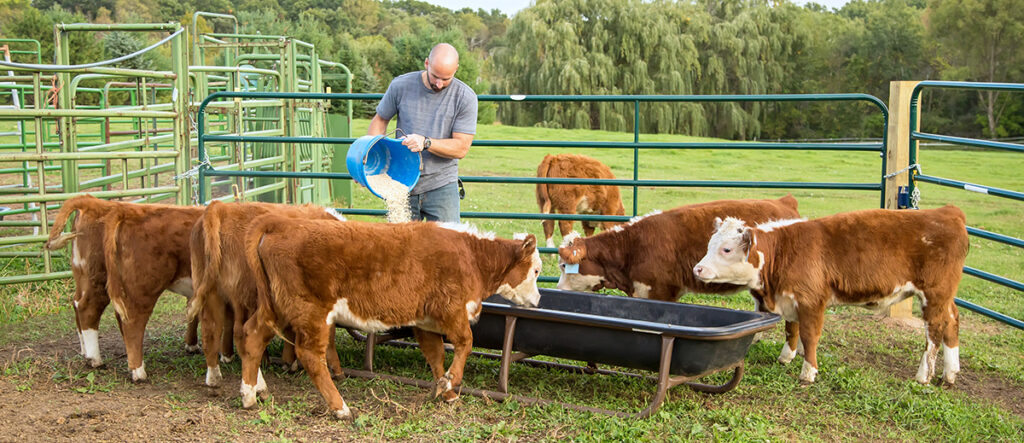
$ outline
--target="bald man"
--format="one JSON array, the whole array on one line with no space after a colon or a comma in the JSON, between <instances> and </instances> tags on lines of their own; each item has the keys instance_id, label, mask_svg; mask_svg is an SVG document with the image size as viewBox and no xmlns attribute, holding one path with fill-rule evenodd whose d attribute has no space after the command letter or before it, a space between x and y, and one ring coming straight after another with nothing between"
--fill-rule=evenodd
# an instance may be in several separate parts
<instances>
[{"instance_id":1,"label":"bald man","mask_svg":"<svg viewBox=\"0 0 1024 443\"><path fill-rule=\"evenodd\" d=\"M385 135L390 120L397 115L397 136L403 137L403 144L413 152L420 152L422 156L420 179L410 193L410 207L413 221L424 220L447 222L459 222L458 160L467 156L475 134L478 108L476 95L470 87L454 77L459 65L459 54L451 44L441 43L433 47L424 63L424 70L403 74L393 80L377 107L368 131L369 135Z\"/></svg>"}]
</instances>

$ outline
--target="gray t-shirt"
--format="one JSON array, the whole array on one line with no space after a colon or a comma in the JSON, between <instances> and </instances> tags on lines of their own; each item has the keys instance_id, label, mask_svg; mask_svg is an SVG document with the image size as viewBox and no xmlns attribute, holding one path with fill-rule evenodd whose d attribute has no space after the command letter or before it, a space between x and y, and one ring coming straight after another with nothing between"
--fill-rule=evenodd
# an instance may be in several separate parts
<instances>
[{"instance_id":1,"label":"gray t-shirt","mask_svg":"<svg viewBox=\"0 0 1024 443\"><path fill-rule=\"evenodd\" d=\"M448 87L436 93L424 84L421 77L424 70L405 74L395 77L375 110L382 119L390 120L397 114L397 128L401 130L395 137L400 137L406 134L419 134L435 139L445 139L452 138L452 132L475 134L478 108L476 95L472 89L460 80L454 79ZM414 195L430 191L456 181L458 176L458 160L436 156L427 151L422 151L421 177L410 193Z\"/></svg>"}]
</instances>

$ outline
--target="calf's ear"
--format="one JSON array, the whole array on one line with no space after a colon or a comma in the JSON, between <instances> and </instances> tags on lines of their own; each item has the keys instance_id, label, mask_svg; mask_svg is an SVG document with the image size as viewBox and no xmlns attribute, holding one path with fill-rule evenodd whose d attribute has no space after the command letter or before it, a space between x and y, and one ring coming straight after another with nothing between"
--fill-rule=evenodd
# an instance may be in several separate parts
<instances>
[{"instance_id":1,"label":"calf's ear","mask_svg":"<svg viewBox=\"0 0 1024 443\"><path fill-rule=\"evenodd\" d=\"M536 248L537 244L536 237L532 234L528 234L523 241L523 250L527 252L531 252Z\"/></svg>"},{"instance_id":2,"label":"calf's ear","mask_svg":"<svg viewBox=\"0 0 1024 443\"><path fill-rule=\"evenodd\" d=\"M719 217L715 217L714 222L714 228L716 231L720 227L723 222L723 220Z\"/></svg>"},{"instance_id":3,"label":"calf's ear","mask_svg":"<svg viewBox=\"0 0 1024 443\"><path fill-rule=\"evenodd\" d=\"M587 255L587 250L585 244L581 238L576 238L566 246L559 248L559 254L563 262L570 264L579 264Z\"/></svg>"}]
</instances>

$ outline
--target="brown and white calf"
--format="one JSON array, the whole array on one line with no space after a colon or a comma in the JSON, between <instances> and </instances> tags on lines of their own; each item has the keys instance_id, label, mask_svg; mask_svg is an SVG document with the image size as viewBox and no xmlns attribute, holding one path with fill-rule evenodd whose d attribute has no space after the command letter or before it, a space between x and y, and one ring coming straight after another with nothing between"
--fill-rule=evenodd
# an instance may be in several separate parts
<instances>
[{"instance_id":1,"label":"brown and white calf","mask_svg":"<svg viewBox=\"0 0 1024 443\"><path fill-rule=\"evenodd\" d=\"M594 291L604 288L618 289L631 296L666 301L675 301L686 292L703 293L730 293L742 289L739 285L702 282L693 276L692 268L705 253L712 233L712 224L716 217L734 216L754 223L799 217L796 200L788 195L780 199L760 200L724 200L683 206L664 212L657 211L592 237L582 238L577 235L567 236L559 250L559 265L561 274L557 287L563 290ZM579 269L570 269L577 264Z\"/></svg>"},{"instance_id":2,"label":"brown and white calf","mask_svg":"<svg viewBox=\"0 0 1024 443\"><path fill-rule=\"evenodd\" d=\"M789 363L801 346L805 358L800 377L801 382L812 383L818 371L816 352L823 325L826 308L831 305L858 305L873 309L882 309L914 295L920 298L927 329L927 345L916 379L921 383L929 383L934 375L938 346L942 345L944 352L943 379L952 385L960 369L958 346L958 311L954 301L969 245L963 212L954 206L928 210L867 210L844 213L809 221L797 220L749 226L734 217L716 221L716 231L709 242L707 254L692 270L703 281L742 285L750 288L760 310L777 313L799 327L787 331L787 339L779 358L781 363Z\"/></svg>"},{"instance_id":3,"label":"brown and white calf","mask_svg":"<svg viewBox=\"0 0 1024 443\"><path fill-rule=\"evenodd\" d=\"M313 205L296 206L280 204L252 202L224 203L216 201L209 204L191 231L191 255L192 277L195 292L188 313L190 319L200 318L203 332L203 347L207 366L206 385L217 386L222 378L218 358L218 350L221 361L230 362L233 355L232 343L240 344L244 322L256 312L257 300L256 284L245 255L245 235L252 221L262 215L272 213L287 217L330 220L345 219L332 210ZM340 376L342 372L332 333L327 357L333 375ZM286 363L297 364L291 344L286 342L283 356Z\"/></svg>"},{"instance_id":4,"label":"brown and white calf","mask_svg":"<svg viewBox=\"0 0 1024 443\"><path fill-rule=\"evenodd\" d=\"M538 183L535 188L540 213L619 215L624 215L624 209L618 187L605 185L570 185ZM537 178L578 178L615 179L609 167L597 160L587 156L572 154L550 154L545 156L537 171ZM552 239L554 228L554 220L544 220L542 223L547 247L555 247ZM559 220L560 233L564 237L572 231L573 220ZM581 221L586 236L592 235L598 222ZM619 224L618 222L600 222L602 229L607 230Z\"/></svg>"},{"instance_id":5,"label":"brown and white calf","mask_svg":"<svg viewBox=\"0 0 1024 443\"><path fill-rule=\"evenodd\" d=\"M331 325L339 324L371 333L410 325L437 382L435 393L450 402L457 398L465 363L472 346L471 324L479 318L483 299L496 292L516 304L536 307L540 296L536 283L542 265L532 234L515 240L502 239L457 225L416 222L399 224L302 220L266 215L255 221L246 236L246 254L255 273L260 303L255 317L245 323L241 394L243 407L252 407L257 393L266 389L259 367L260 355L273 334L288 326L294 330L296 354L336 417L348 419L352 415L326 370L324 351ZM449 369L445 372L442 333L454 345L455 357Z\"/></svg>"},{"instance_id":6,"label":"brown and white calf","mask_svg":"<svg viewBox=\"0 0 1024 443\"><path fill-rule=\"evenodd\" d=\"M202 213L203 208L152 204L138 204L106 201L84 194L66 201L56 216L53 230L45 247L52 250L61 249L71 240L72 272L76 285L73 303L83 356L95 367L102 364L98 343L98 326L100 317L108 304L112 302L125 346L133 381L141 381L147 378L142 352L145 327L159 297L166 289L191 298L192 288L188 238L194 223ZM196 346L195 322L191 322L185 342L190 349ZM68 235L61 233L72 213L78 214Z\"/></svg>"}]
</instances>

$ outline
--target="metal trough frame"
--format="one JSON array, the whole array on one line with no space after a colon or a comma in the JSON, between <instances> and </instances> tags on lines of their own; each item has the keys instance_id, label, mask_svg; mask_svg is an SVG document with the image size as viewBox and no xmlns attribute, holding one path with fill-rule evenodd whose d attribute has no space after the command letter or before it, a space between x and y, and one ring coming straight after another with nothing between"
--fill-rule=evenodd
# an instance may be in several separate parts
<instances>
[{"instance_id":1,"label":"metal trough frame","mask_svg":"<svg viewBox=\"0 0 1024 443\"><path fill-rule=\"evenodd\" d=\"M528 405L545 405L556 404L568 409L624 417L645 418L656 412L666 398L669 389L684 384L696 391L715 394L728 392L737 386L744 372L742 359L737 365L714 369L693 376L671 375L670 366L676 337L662 334L658 376L649 376L635 373L601 369L594 363L589 363L585 366L566 364L530 359L531 355L513 350L513 339L518 317L506 314L501 354L473 351L472 355L500 360L498 391L469 388L464 385L460 387L460 394L469 394L497 401L513 400ZM513 361L540 367L553 368L588 374L618 375L647 379L656 383L655 393L646 408L634 414L532 397L508 394L508 381L510 368ZM407 347L419 347L416 343L400 340L412 336L411 329L405 328L378 334L364 334L349 328L348 333L356 340L365 343L364 366L362 370L344 368L345 375L369 379L383 379L433 390L435 381L376 373L372 370L376 344L383 344ZM725 370L733 370L733 375L725 384L711 385L692 381ZM774 322L758 328L715 338L723 340L757 333L774 327ZM452 351L452 345L445 343L445 350Z\"/></svg>"}]
</instances>

